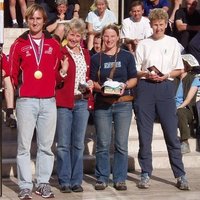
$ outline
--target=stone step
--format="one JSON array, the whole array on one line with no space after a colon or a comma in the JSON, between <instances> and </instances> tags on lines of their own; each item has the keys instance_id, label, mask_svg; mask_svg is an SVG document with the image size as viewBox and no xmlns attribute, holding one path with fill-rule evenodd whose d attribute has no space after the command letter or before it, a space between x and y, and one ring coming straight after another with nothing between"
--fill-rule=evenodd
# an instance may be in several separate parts
<instances>
[{"instance_id":1,"label":"stone step","mask_svg":"<svg viewBox=\"0 0 200 200\"><path fill-rule=\"evenodd\" d=\"M167 153L165 152L153 152L153 159L152 163L153 165L153 169L166 169L170 168L170 165ZM16 164L16 158L10 158L8 159L2 159L2 177L16 176L17 175ZM200 168L200 153L198 152L191 152L193 153L184 154L183 157L183 161L185 168ZM93 155L84 155L84 161L83 159L84 165L84 173L93 174L94 174L95 164L95 156ZM128 161L128 171L136 170L140 170L140 168L137 157L137 154L129 154ZM32 159L31 163L32 171L33 175L35 172L35 159ZM53 175L54 174L56 174L56 165L54 165ZM113 155L112 157L111 155L111 163L112 161Z\"/></svg>"},{"instance_id":2,"label":"stone step","mask_svg":"<svg viewBox=\"0 0 200 200\"><path fill-rule=\"evenodd\" d=\"M2 146L2 158L15 158L17 153L17 141L15 140L12 140L8 141L3 141ZM163 138L157 138L152 140L152 152L167 152L165 141L164 142ZM93 155L95 154L95 150L96 144L95 140L91 138L86 138L85 143L85 149L84 154L87 155ZM139 141L135 138L129 138L128 146L129 152L130 154L135 153L137 154L139 149ZM189 138L189 143L191 152L195 152L200 150L199 149L197 141L195 138L191 138L190 140ZM36 153L37 147L36 142L37 141L33 140L31 148L31 153L32 157L35 157L37 152ZM52 149L53 149L53 152L56 152L56 142L55 144ZM110 152L112 153L114 150L114 148L112 144Z\"/></svg>"},{"instance_id":3,"label":"stone step","mask_svg":"<svg viewBox=\"0 0 200 200\"><path fill-rule=\"evenodd\" d=\"M4 28L4 38L3 51L7 56L9 53L10 47L17 37L18 37L24 32L29 29L23 28Z\"/></svg>"}]
</instances>

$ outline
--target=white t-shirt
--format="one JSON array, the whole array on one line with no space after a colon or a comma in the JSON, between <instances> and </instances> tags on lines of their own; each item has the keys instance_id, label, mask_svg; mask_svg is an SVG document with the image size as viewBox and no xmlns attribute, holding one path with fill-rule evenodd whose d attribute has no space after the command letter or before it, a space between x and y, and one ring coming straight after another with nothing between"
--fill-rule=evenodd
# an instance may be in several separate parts
<instances>
[{"instance_id":1,"label":"white t-shirt","mask_svg":"<svg viewBox=\"0 0 200 200\"><path fill-rule=\"evenodd\" d=\"M97 10L89 12L87 16L85 21L88 23L92 24L93 26L93 30L97 32L100 32L103 28L105 26L110 24L117 23L116 17L115 16L113 12L107 9L106 8L103 18L100 19L99 15L98 14Z\"/></svg>"},{"instance_id":2,"label":"white t-shirt","mask_svg":"<svg viewBox=\"0 0 200 200\"><path fill-rule=\"evenodd\" d=\"M156 40L152 39L152 37L142 40L138 45L136 49L135 55L137 71L148 71L147 68L151 66L155 66L164 74L166 74L176 69L184 69L184 67L180 51L180 46L176 38L165 35L162 39Z\"/></svg>"},{"instance_id":3,"label":"white t-shirt","mask_svg":"<svg viewBox=\"0 0 200 200\"><path fill-rule=\"evenodd\" d=\"M121 38L136 39L143 39L147 38L152 35L152 30L150 26L150 22L148 18L142 16L141 20L139 22L133 21L135 20L131 17L124 19L122 23L121 34Z\"/></svg>"}]
</instances>

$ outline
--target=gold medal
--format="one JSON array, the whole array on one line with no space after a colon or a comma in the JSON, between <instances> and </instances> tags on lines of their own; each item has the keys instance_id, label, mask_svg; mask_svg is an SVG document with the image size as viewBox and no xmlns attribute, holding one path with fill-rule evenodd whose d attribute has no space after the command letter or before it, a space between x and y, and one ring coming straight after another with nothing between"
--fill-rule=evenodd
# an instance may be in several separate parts
<instances>
[{"instance_id":1,"label":"gold medal","mask_svg":"<svg viewBox=\"0 0 200 200\"><path fill-rule=\"evenodd\" d=\"M34 76L36 79L41 79L42 77L42 72L40 70L36 70L38 71L35 71Z\"/></svg>"}]
</instances>

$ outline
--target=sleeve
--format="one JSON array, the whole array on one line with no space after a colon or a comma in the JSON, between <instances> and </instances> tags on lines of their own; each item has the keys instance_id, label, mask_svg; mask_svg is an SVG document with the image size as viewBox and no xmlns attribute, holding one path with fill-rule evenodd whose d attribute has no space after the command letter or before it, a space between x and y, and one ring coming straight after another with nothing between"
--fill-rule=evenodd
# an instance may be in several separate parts
<instances>
[{"instance_id":1,"label":"sleeve","mask_svg":"<svg viewBox=\"0 0 200 200\"><path fill-rule=\"evenodd\" d=\"M167 0L162 0L161 5L162 3L162 7L169 7L170 5L169 1Z\"/></svg>"},{"instance_id":2,"label":"sleeve","mask_svg":"<svg viewBox=\"0 0 200 200\"><path fill-rule=\"evenodd\" d=\"M4 77L10 76L10 72L8 60L5 54L2 54L2 68L5 72L5 76Z\"/></svg>"},{"instance_id":3,"label":"sleeve","mask_svg":"<svg viewBox=\"0 0 200 200\"><path fill-rule=\"evenodd\" d=\"M19 47L18 46L17 40L16 42L14 42L10 49L9 58L9 64L10 72L12 83L16 86L18 86L18 79L20 71L21 61L21 57L18 51Z\"/></svg>"},{"instance_id":4,"label":"sleeve","mask_svg":"<svg viewBox=\"0 0 200 200\"><path fill-rule=\"evenodd\" d=\"M180 48L180 46L178 42L175 38L173 38L174 40L174 44L175 42L174 47L172 62L172 70L175 69L184 69L183 61L182 58Z\"/></svg>"},{"instance_id":5,"label":"sleeve","mask_svg":"<svg viewBox=\"0 0 200 200\"><path fill-rule=\"evenodd\" d=\"M98 53L96 54L91 57L91 61L90 74L90 79L96 82L98 82L98 76L99 64L98 60L99 62L99 58L100 54Z\"/></svg>"},{"instance_id":6,"label":"sleeve","mask_svg":"<svg viewBox=\"0 0 200 200\"><path fill-rule=\"evenodd\" d=\"M125 19L125 21L124 19L122 23L121 34L121 38L131 38L129 31L129 27L127 19Z\"/></svg>"},{"instance_id":7,"label":"sleeve","mask_svg":"<svg viewBox=\"0 0 200 200\"><path fill-rule=\"evenodd\" d=\"M85 20L88 24L89 23L93 24L93 11L90 11L87 16Z\"/></svg>"},{"instance_id":8,"label":"sleeve","mask_svg":"<svg viewBox=\"0 0 200 200\"><path fill-rule=\"evenodd\" d=\"M128 75L128 79L132 78L136 78L137 76L136 64L134 56L130 53L128 52L129 55L126 56L129 58L128 67L127 65Z\"/></svg>"},{"instance_id":9,"label":"sleeve","mask_svg":"<svg viewBox=\"0 0 200 200\"><path fill-rule=\"evenodd\" d=\"M142 69L143 55L143 49L141 43L139 43L136 49L135 54L136 67L137 71L141 71Z\"/></svg>"},{"instance_id":10,"label":"sleeve","mask_svg":"<svg viewBox=\"0 0 200 200\"><path fill-rule=\"evenodd\" d=\"M191 87L194 86L199 88L200 86L200 81L198 77L195 77L195 78L192 83Z\"/></svg>"}]
</instances>

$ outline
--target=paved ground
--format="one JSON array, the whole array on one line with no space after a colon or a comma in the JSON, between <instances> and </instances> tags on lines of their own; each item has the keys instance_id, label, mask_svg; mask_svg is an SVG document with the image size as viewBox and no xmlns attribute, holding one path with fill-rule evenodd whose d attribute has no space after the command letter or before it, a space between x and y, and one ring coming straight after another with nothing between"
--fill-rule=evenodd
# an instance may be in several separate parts
<instances>
[{"instance_id":1,"label":"paved ground","mask_svg":"<svg viewBox=\"0 0 200 200\"><path fill-rule=\"evenodd\" d=\"M128 174L128 178L127 182L128 190L126 191L116 191L112 186L112 182L107 189L103 191L95 191L93 186L95 182L95 179L93 175L87 174L85 175L83 185L84 189L84 193L76 193L64 194L59 192L56 176L53 176L51 180L52 188L56 196L55 200L66 200L70 199L77 200L130 200L141 200L145 199L152 200L200 200L200 169L196 168L191 168L186 170L190 185L190 191L181 191L175 187L175 180L173 177L172 171L170 169L154 170L152 178L151 185L150 189L146 190L137 189L136 184L139 179L139 172L135 171ZM18 192L17 182L16 178L13 177L9 179L3 179L3 184L2 189L3 193L1 199L2 200L16 200ZM37 200L44 199L34 194L33 195L33 199Z\"/></svg>"}]
</instances>

